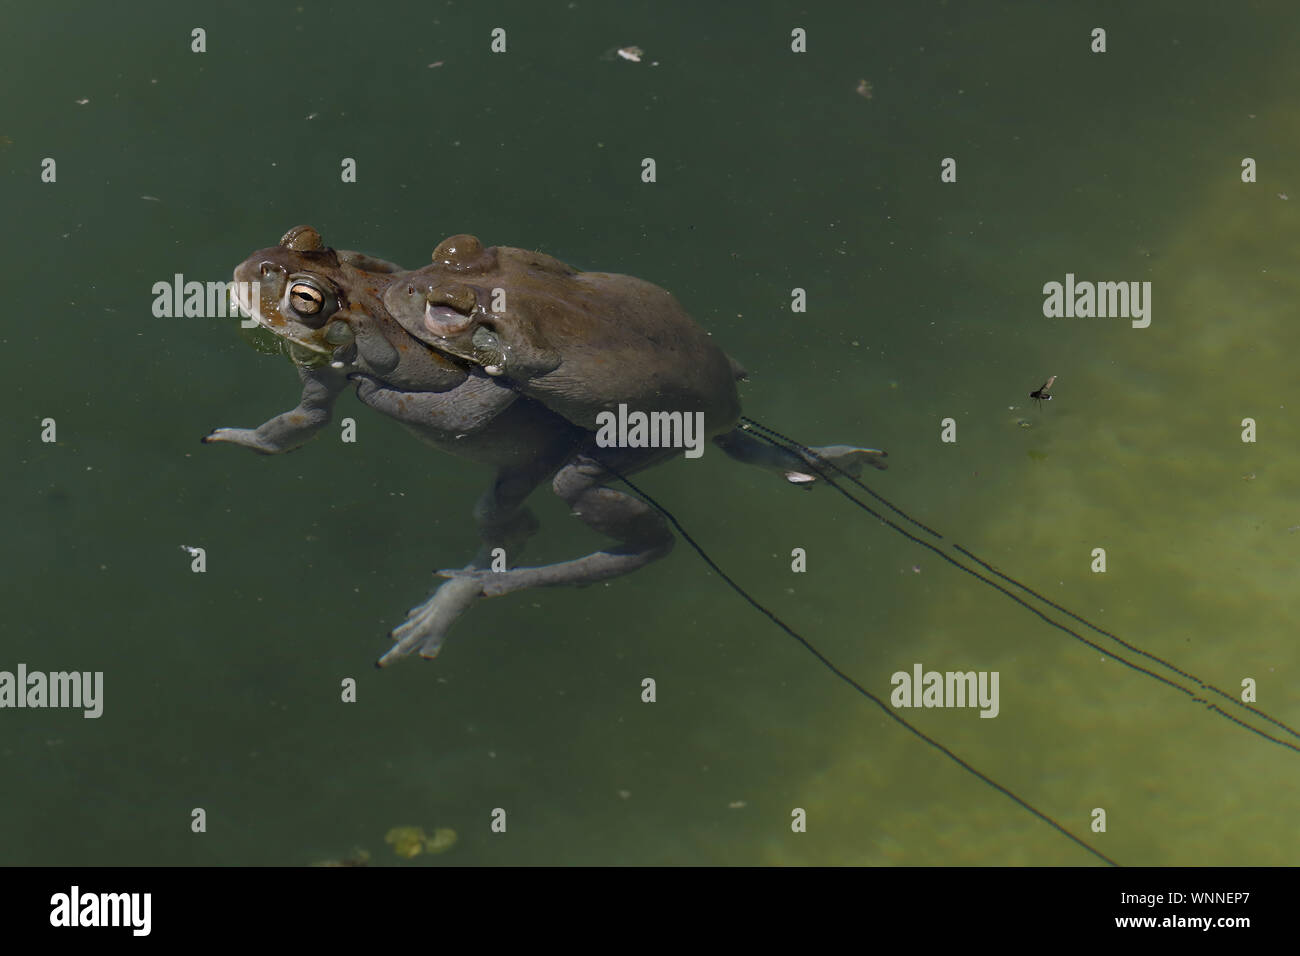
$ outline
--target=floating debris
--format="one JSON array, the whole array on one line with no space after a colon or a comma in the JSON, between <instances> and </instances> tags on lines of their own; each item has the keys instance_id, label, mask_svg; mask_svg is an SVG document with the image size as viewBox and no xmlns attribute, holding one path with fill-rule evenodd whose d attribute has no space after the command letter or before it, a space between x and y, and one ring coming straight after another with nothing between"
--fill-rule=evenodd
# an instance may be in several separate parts
<instances>
[{"instance_id":1,"label":"floating debris","mask_svg":"<svg viewBox=\"0 0 1300 956\"><path fill-rule=\"evenodd\" d=\"M434 854L444 852L454 846L458 839L457 832L450 828L436 828L432 837L426 839L424 848L427 853Z\"/></svg>"},{"instance_id":2,"label":"floating debris","mask_svg":"<svg viewBox=\"0 0 1300 956\"><path fill-rule=\"evenodd\" d=\"M423 828L414 826L404 826L391 828L385 836L385 842L393 846L394 852L398 855L409 859L426 852L432 854L442 853L454 846L458 839L457 833L451 828L436 828L432 836L427 836Z\"/></svg>"},{"instance_id":3,"label":"floating debris","mask_svg":"<svg viewBox=\"0 0 1300 956\"><path fill-rule=\"evenodd\" d=\"M856 88L856 93L865 99L870 100L873 98L873 86L871 82L866 79L861 79Z\"/></svg>"},{"instance_id":4,"label":"floating debris","mask_svg":"<svg viewBox=\"0 0 1300 956\"><path fill-rule=\"evenodd\" d=\"M365 867L370 865L370 855L368 851L358 848L354 848L352 856L338 860L329 860L321 861L311 864L314 867Z\"/></svg>"},{"instance_id":5,"label":"floating debris","mask_svg":"<svg viewBox=\"0 0 1300 956\"><path fill-rule=\"evenodd\" d=\"M398 855L408 859L420 855L423 851L426 837L422 828L406 826L407 827L395 827L389 830L385 836L385 842L393 846L394 852Z\"/></svg>"},{"instance_id":6,"label":"floating debris","mask_svg":"<svg viewBox=\"0 0 1300 956\"><path fill-rule=\"evenodd\" d=\"M427 68L430 69L440 68L444 65L444 61L440 60L427 64Z\"/></svg>"},{"instance_id":7,"label":"floating debris","mask_svg":"<svg viewBox=\"0 0 1300 956\"><path fill-rule=\"evenodd\" d=\"M89 98L83 98L78 99L74 101L76 105L83 106L89 104L90 101Z\"/></svg>"},{"instance_id":8,"label":"floating debris","mask_svg":"<svg viewBox=\"0 0 1300 956\"><path fill-rule=\"evenodd\" d=\"M616 54L623 59L635 63L639 63L644 55L644 50L634 45L617 49Z\"/></svg>"}]
</instances>

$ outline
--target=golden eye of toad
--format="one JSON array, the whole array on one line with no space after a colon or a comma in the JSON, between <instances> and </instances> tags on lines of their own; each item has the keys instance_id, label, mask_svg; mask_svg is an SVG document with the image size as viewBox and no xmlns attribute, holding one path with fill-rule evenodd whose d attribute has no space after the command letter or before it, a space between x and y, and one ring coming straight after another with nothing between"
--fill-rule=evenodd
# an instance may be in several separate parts
<instances>
[{"instance_id":1,"label":"golden eye of toad","mask_svg":"<svg viewBox=\"0 0 1300 956\"><path fill-rule=\"evenodd\" d=\"M323 296L321 292L311 286L301 283L297 283L291 288L289 297L291 305L299 314L312 315L320 312L323 306Z\"/></svg>"}]
</instances>

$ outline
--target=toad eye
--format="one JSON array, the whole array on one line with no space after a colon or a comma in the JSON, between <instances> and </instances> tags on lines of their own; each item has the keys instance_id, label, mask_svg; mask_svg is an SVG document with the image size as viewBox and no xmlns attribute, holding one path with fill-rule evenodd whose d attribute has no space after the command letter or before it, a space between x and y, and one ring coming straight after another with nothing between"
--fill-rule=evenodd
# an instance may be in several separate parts
<instances>
[{"instance_id":1,"label":"toad eye","mask_svg":"<svg viewBox=\"0 0 1300 956\"><path fill-rule=\"evenodd\" d=\"M299 274L289 276L281 300L281 310L286 318L295 320L312 329L320 329L340 308L337 292L329 285L310 276Z\"/></svg>"},{"instance_id":2,"label":"toad eye","mask_svg":"<svg viewBox=\"0 0 1300 956\"><path fill-rule=\"evenodd\" d=\"M318 314L324 306L324 296L320 290L305 282L295 282L289 290L289 302L294 311L302 316L310 316Z\"/></svg>"}]
</instances>

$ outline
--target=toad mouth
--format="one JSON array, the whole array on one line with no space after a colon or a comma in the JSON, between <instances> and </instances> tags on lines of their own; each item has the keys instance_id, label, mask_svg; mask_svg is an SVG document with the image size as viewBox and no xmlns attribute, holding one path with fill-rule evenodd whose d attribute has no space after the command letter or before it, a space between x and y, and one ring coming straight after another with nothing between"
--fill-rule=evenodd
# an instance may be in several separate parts
<instances>
[{"instance_id":1,"label":"toad mouth","mask_svg":"<svg viewBox=\"0 0 1300 956\"><path fill-rule=\"evenodd\" d=\"M426 329L432 333L441 337L447 337L461 332L468 328L472 321L471 317L464 315L452 308L441 304L427 303L425 309L424 322Z\"/></svg>"},{"instance_id":2,"label":"toad mouth","mask_svg":"<svg viewBox=\"0 0 1300 956\"><path fill-rule=\"evenodd\" d=\"M236 317L240 318L242 323L245 317L251 317L264 327L269 327L260 310L260 303L255 304L250 283L244 282L237 279L229 285L229 296L235 308Z\"/></svg>"}]
</instances>

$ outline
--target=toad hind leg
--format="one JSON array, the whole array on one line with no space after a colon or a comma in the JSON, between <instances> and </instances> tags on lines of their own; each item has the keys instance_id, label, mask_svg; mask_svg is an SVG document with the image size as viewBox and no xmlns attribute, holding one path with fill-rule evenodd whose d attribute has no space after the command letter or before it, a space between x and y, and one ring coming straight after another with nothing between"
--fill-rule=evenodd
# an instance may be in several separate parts
<instances>
[{"instance_id":1,"label":"toad hind leg","mask_svg":"<svg viewBox=\"0 0 1300 956\"><path fill-rule=\"evenodd\" d=\"M844 445L830 445L810 448L816 457L783 448L763 440L741 427L713 438L714 443L733 459L781 474L790 483L807 487L817 481L817 467L827 471L827 467L819 458L829 462L856 478L867 464L882 470L887 468L885 451ZM835 474L834 469L829 469L832 478Z\"/></svg>"},{"instance_id":2,"label":"toad hind leg","mask_svg":"<svg viewBox=\"0 0 1300 956\"><path fill-rule=\"evenodd\" d=\"M475 505L474 514L482 543L476 556L462 572L490 572L494 549L503 547L509 566L538 527L537 519L523 503L530 493L555 470L565 447L561 446L524 467L500 468L491 485ZM471 575L444 581L427 600L410 610L405 622L393 630L391 636L395 643L376 663L382 667L414 652L425 658L437 657L449 631L458 618L483 596L481 586Z\"/></svg>"},{"instance_id":3,"label":"toad hind leg","mask_svg":"<svg viewBox=\"0 0 1300 956\"><path fill-rule=\"evenodd\" d=\"M586 525L618 542L616 546L577 559L536 567L514 568L499 572L477 569L464 569L439 572L455 581L470 578L478 583L484 596L492 597L532 587L591 583L627 574L669 554L675 541L666 520L650 505L632 495L606 487L608 482L666 458L664 450L617 455L607 448L599 452L611 465L607 468L591 454L580 454L556 474L553 489Z\"/></svg>"}]
</instances>

